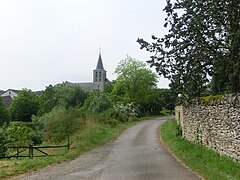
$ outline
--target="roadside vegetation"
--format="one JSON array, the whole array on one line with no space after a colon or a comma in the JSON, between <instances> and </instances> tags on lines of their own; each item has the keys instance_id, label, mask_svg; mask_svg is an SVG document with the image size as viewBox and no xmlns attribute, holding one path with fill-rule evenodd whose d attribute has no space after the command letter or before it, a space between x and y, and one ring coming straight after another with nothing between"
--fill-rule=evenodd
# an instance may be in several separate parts
<instances>
[{"instance_id":1,"label":"roadside vegetation","mask_svg":"<svg viewBox=\"0 0 240 180\"><path fill-rule=\"evenodd\" d=\"M152 41L147 41L141 38L137 40L141 49L144 49L150 53L150 57L147 62L156 69L158 73L171 81L169 86L174 89L177 93L182 95L182 98L187 99L209 95L214 95L234 93L235 94L240 92L240 35L239 31L240 27L239 18L240 1L236 0L210 0L206 1L200 0L196 1L182 0L166 0L166 5L163 10L166 14L164 26L167 33L160 37L152 35Z\"/></svg>"},{"instance_id":2,"label":"roadside vegetation","mask_svg":"<svg viewBox=\"0 0 240 180\"><path fill-rule=\"evenodd\" d=\"M71 160L77 157L84 152L89 151L100 146L113 139L117 137L123 130L139 121L135 121L124 123L119 123L114 126L97 122L93 119L91 120L87 120L82 127L71 136L71 144L69 152L66 148L50 149L46 152L57 156L49 156L40 158L35 156L33 159L25 158L20 158L17 160L16 158L8 159L4 159L0 160L0 179L30 171L32 171L51 164L61 162L67 160ZM68 142L63 140L62 144L66 144Z\"/></svg>"},{"instance_id":3,"label":"roadside vegetation","mask_svg":"<svg viewBox=\"0 0 240 180\"><path fill-rule=\"evenodd\" d=\"M25 88L13 101L8 109L5 109L0 99L0 157L7 157L16 154L16 149L8 148L14 146L27 146L31 145L36 146L63 145L69 144L69 151L67 147L55 149L40 149L48 154L57 156L37 157L33 157L33 159L23 158L0 159L0 178L2 178L30 171L55 163L75 158L82 153L93 149L105 143L114 138L126 128L137 122L142 117L160 115L165 115L173 110L175 101L175 94L167 89L159 89L156 87L157 77L144 63L128 56L120 62L115 72L118 76L116 80L108 84L103 93L99 91L86 92L77 86L72 86L66 83L58 84L54 86L50 85L42 92L35 93ZM25 156L29 154L28 149L20 154ZM34 150L34 155L43 155L41 152ZM18 150L23 151L23 148Z\"/></svg>"},{"instance_id":4,"label":"roadside vegetation","mask_svg":"<svg viewBox=\"0 0 240 180\"><path fill-rule=\"evenodd\" d=\"M173 154L174 154L182 161L193 170L206 179L213 180L218 179L225 180L232 179L232 180L236 179L236 180L240 179L240 163L235 162L229 158L224 156L220 156L219 154L214 151L207 148L201 145L192 143L182 138L181 134L181 130L177 124L176 120L169 120L164 123L161 127L161 137L163 141L170 149Z\"/></svg>"}]
</instances>

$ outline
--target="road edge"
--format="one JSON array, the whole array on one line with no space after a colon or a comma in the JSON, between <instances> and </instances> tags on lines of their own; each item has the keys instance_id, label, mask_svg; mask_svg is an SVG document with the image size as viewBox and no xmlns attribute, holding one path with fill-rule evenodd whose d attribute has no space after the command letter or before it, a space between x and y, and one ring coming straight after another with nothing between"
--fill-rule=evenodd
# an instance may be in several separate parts
<instances>
[{"instance_id":1,"label":"road edge","mask_svg":"<svg viewBox=\"0 0 240 180\"><path fill-rule=\"evenodd\" d=\"M188 166L179 158L175 155L167 144L165 144L161 136L161 125L165 122L169 120L172 120L170 119L165 119L167 120L162 120L159 125L158 132L159 142L168 153L177 161L184 167L190 171L201 179L204 180L204 178L198 174L198 173L194 171Z\"/></svg>"}]
</instances>

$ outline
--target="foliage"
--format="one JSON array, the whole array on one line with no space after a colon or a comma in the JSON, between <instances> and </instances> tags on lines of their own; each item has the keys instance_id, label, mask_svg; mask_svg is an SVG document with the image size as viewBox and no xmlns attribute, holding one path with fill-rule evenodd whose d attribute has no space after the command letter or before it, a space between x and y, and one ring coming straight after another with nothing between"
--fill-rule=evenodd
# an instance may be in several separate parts
<instances>
[{"instance_id":1,"label":"foliage","mask_svg":"<svg viewBox=\"0 0 240 180\"><path fill-rule=\"evenodd\" d=\"M145 95L145 99L141 104L139 107L139 114L140 116L147 115L159 115L160 111L161 111L164 104L164 103L161 97L160 96L158 89L151 89L148 94Z\"/></svg>"},{"instance_id":2,"label":"foliage","mask_svg":"<svg viewBox=\"0 0 240 180\"><path fill-rule=\"evenodd\" d=\"M160 114L158 115L163 116L168 116L173 114L172 110L171 110L164 108L160 111Z\"/></svg>"},{"instance_id":3,"label":"foliage","mask_svg":"<svg viewBox=\"0 0 240 180\"><path fill-rule=\"evenodd\" d=\"M125 105L121 103L116 104L114 105L111 113L111 117L115 119L116 119L121 122L125 122L129 121L134 120L137 118L138 114L138 110L136 106L135 106L133 102L132 103L128 103Z\"/></svg>"},{"instance_id":4,"label":"foliage","mask_svg":"<svg viewBox=\"0 0 240 180\"><path fill-rule=\"evenodd\" d=\"M111 94L112 90L113 91L116 81L114 79L113 81L109 82L105 85L103 93L104 92L106 94Z\"/></svg>"},{"instance_id":5,"label":"foliage","mask_svg":"<svg viewBox=\"0 0 240 180\"><path fill-rule=\"evenodd\" d=\"M100 113L107 110L108 109L112 107L112 103L108 96L106 94L102 93L98 93L94 95L90 103L88 108L90 108L88 109L95 113Z\"/></svg>"},{"instance_id":6,"label":"foliage","mask_svg":"<svg viewBox=\"0 0 240 180\"><path fill-rule=\"evenodd\" d=\"M180 124L177 124L176 126L175 135L178 136L182 136L182 128Z\"/></svg>"},{"instance_id":7,"label":"foliage","mask_svg":"<svg viewBox=\"0 0 240 180\"><path fill-rule=\"evenodd\" d=\"M174 110L177 98L177 95L172 88L170 89L158 89L159 93L158 91L161 101L162 99L163 104L162 105L163 107L169 110Z\"/></svg>"},{"instance_id":8,"label":"foliage","mask_svg":"<svg viewBox=\"0 0 240 180\"><path fill-rule=\"evenodd\" d=\"M209 77L213 77L212 82L213 90L217 93L224 92L230 85L232 92L240 92L240 53L240 22L239 12L240 6L240 1L236 0L212 0L208 1L184 0L175 1L167 0L167 4L164 10L167 14L165 27L169 27L169 33L162 38L151 36L154 42L150 44L142 39L138 39L138 43L144 48L154 54L148 62L155 67L158 73L171 80L171 86L181 93L189 98L199 96L206 90Z\"/></svg>"},{"instance_id":9,"label":"foliage","mask_svg":"<svg viewBox=\"0 0 240 180\"><path fill-rule=\"evenodd\" d=\"M33 144L33 142L30 137L30 132L31 134L32 129L28 127L21 122L11 122L8 126L6 132L7 130L7 137L8 135L10 140L9 145L12 146L28 146L29 144Z\"/></svg>"},{"instance_id":10,"label":"foliage","mask_svg":"<svg viewBox=\"0 0 240 180\"><path fill-rule=\"evenodd\" d=\"M203 104L208 105L210 102L215 101L220 101L223 97L223 95L217 95L215 96L208 96L197 98L195 100Z\"/></svg>"},{"instance_id":11,"label":"foliage","mask_svg":"<svg viewBox=\"0 0 240 180\"><path fill-rule=\"evenodd\" d=\"M0 128L0 157L4 157L7 155L7 151L8 149L7 148L10 142L10 139L8 135L6 125L5 125L1 127Z\"/></svg>"},{"instance_id":12,"label":"foliage","mask_svg":"<svg viewBox=\"0 0 240 180\"><path fill-rule=\"evenodd\" d=\"M5 108L1 98L0 99L0 127L4 122L8 122L8 117L7 112Z\"/></svg>"},{"instance_id":13,"label":"foliage","mask_svg":"<svg viewBox=\"0 0 240 180\"><path fill-rule=\"evenodd\" d=\"M58 108L54 108L51 112L44 115L40 117L34 117L33 120L34 126L36 129L40 129L43 131L40 131L45 137L46 138L58 143L63 141L70 137L70 136L78 130L81 124L81 119L80 117L76 117L74 113L73 114L71 110L67 111L65 108L61 107L56 107Z\"/></svg>"},{"instance_id":14,"label":"foliage","mask_svg":"<svg viewBox=\"0 0 240 180\"><path fill-rule=\"evenodd\" d=\"M151 106L151 103L154 98L150 98L152 97L154 92L153 91L156 87L157 78L155 74L150 70L148 69L144 63L135 59L131 57L127 56L127 58L121 61L115 71L115 73L119 75L118 76L114 84L113 89L110 95L113 102L118 103L116 102L121 102L125 104L128 103L134 102L135 105L140 106L143 110L145 106L147 109L146 105ZM153 101L153 105L154 107L154 103Z\"/></svg>"},{"instance_id":15,"label":"foliage","mask_svg":"<svg viewBox=\"0 0 240 180\"><path fill-rule=\"evenodd\" d=\"M177 127L177 122L174 120L169 120L164 123L161 127L161 137L164 142L178 158L179 158L188 166L199 174L205 179L240 179L240 164L231 160L230 158L224 156L220 156L218 153L203 146L198 144L194 144L184 139L180 136L176 136L179 129Z\"/></svg>"},{"instance_id":16,"label":"foliage","mask_svg":"<svg viewBox=\"0 0 240 180\"><path fill-rule=\"evenodd\" d=\"M32 115L36 115L39 109L39 98L35 93L30 90L24 89L24 90L20 92L18 96L13 100L8 110L9 110L9 112L11 120L21 121L30 122L31 120Z\"/></svg>"},{"instance_id":17,"label":"foliage","mask_svg":"<svg viewBox=\"0 0 240 180\"><path fill-rule=\"evenodd\" d=\"M40 99L40 108L38 112L38 114L42 115L43 114L50 112L54 107L59 105L58 100L58 96L57 98L56 93L54 87L52 85L48 85L50 86L47 86L45 90L41 96Z\"/></svg>"},{"instance_id":18,"label":"foliage","mask_svg":"<svg viewBox=\"0 0 240 180\"><path fill-rule=\"evenodd\" d=\"M42 115L51 111L54 107L58 107L59 106L67 108L67 109L73 107L81 107L87 97L87 93L84 91L78 86L73 86L66 83L62 83L64 84L59 84L54 86L50 85L47 87L41 97L40 109L38 113L40 115Z\"/></svg>"},{"instance_id":19,"label":"foliage","mask_svg":"<svg viewBox=\"0 0 240 180\"><path fill-rule=\"evenodd\" d=\"M33 171L51 164L61 162L65 160L71 160L77 158L81 154L87 151L93 150L94 149L117 137L123 130L132 125L137 123L136 122L124 123L120 123L113 127L107 124L99 123L95 121L90 121L88 120L85 124L83 128L82 128L73 135L71 139L71 149L66 154L66 149L62 149L59 152L58 149L53 149L53 154L57 154L60 156L49 156L46 158L36 158L33 160L26 158L22 159L0 160L0 179L3 179L13 175L22 174L25 172Z\"/></svg>"}]
</instances>

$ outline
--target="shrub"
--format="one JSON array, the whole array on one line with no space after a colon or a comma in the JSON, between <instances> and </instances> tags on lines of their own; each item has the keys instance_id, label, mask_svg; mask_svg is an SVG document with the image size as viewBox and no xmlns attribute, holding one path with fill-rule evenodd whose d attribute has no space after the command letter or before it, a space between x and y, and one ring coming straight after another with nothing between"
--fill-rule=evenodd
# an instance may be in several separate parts
<instances>
[{"instance_id":1,"label":"shrub","mask_svg":"<svg viewBox=\"0 0 240 180\"><path fill-rule=\"evenodd\" d=\"M9 141L10 141L9 145L14 146L25 146L33 143L33 142L30 137L30 132L31 134L32 129L28 127L21 122L11 122L7 128L7 134L9 137Z\"/></svg>"},{"instance_id":2,"label":"shrub","mask_svg":"<svg viewBox=\"0 0 240 180\"><path fill-rule=\"evenodd\" d=\"M128 103L125 105L121 104L121 103L114 105L113 110L111 116L116 119L120 121L120 122L124 122L129 121L136 119L138 115L137 112L137 108L135 107L133 101L132 103Z\"/></svg>"},{"instance_id":3,"label":"shrub","mask_svg":"<svg viewBox=\"0 0 240 180\"><path fill-rule=\"evenodd\" d=\"M100 113L105 111L112 107L112 104L108 96L103 93L99 93L95 95L89 105L89 109L95 113Z\"/></svg>"},{"instance_id":4,"label":"shrub","mask_svg":"<svg viewBox=\"0 0 240 180\"><path fill-rule=\"evenodd\" d=\"M0 129L0 157L5 157L7 154L7 147L10 141L9 137L7 133L6 127L4 124Z\"/></svg>"},{"instance_id":5,"label":"shrub","mask_svg":"<svg viewBox=\"0 0 240 180\"><path fill-rule=\"evenodd\" d=\"M112 108L100 114L98 118L101 124L102 123L107 124L111 126L112 127L114 127L119 124L119 121L113 117L113 110Z\"/></svg>"},{"instance_id":6,"label":"shrub","mask_svg":"<svg viewBox=\"0 0 240 180\"><path fill-rule=\"evenodd\" d=\"M45 115L46 116L42 118L45 118L45 131L50 138L55 142L60 142L67 139L70 136L79 129L82 119L79 117L75 117L74 114L69 113L65 108L55 108L54 110L49 113Z\"/></svg>"},{"instance_id":7,"label":"shrub","mask_svg":"<svg viewBox=\"0 0 240 180\"><path fill-rule=\"evenodd\" d=\"M29 136L34 145L38 145L42 143L43 141L43 134L38 131L33 131L33 132L29 134Z\"/></svg>"}]
</instances>

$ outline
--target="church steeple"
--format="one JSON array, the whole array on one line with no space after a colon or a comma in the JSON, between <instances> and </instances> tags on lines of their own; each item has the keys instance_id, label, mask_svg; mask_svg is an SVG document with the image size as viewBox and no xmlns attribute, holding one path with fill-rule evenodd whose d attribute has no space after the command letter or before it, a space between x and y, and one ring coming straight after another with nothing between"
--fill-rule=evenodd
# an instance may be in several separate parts
<instances>
[{"instance_id":1,"label":"church steeple","mask_svg":"<svg viewBox=\"0 0 240 180\"><path fill-rule=\"evenodd\" d=\"M97 90L103 91L105 85L107 80L106 73L106 71L104 70L101 54L101 48L99 48L99 55L97 65L95 70L93 70L93 79L94 89Z\"/></svg>"},{"instance_id":2,"label":"church steeple","mask_svg":"<svg viewBox=\"0 0 240 180\"><path fill-rule=\"evenodd\" d=\"M97 63L96 70L104 70L101 56L101 52L99 52L98 62Z\"/></svg>"}]
</instances>

